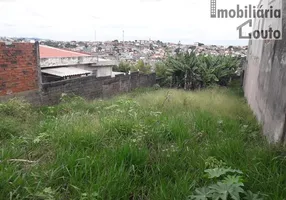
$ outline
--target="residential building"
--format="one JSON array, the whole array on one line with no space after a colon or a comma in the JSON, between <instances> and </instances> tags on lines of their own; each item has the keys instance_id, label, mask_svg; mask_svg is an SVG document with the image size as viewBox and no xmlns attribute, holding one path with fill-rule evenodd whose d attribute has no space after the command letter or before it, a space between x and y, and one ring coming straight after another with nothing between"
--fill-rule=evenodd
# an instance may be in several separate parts
<instances>
[{"instance_id":1,"label":"residential building","mask_svg":"<svg viewBox=\"0 0 286 200\"><path fill-rule=\"evenodd\" d=\"M41 45L40 46L40 65L42 73L42 78L43 82L48 82L61 80L93 75L99 77L108 76L112 76L112 67L117 64L115 61L99 58L96 56L92 56L86 53L81 53L57 48Z\"/></svg>"}]
</instances>

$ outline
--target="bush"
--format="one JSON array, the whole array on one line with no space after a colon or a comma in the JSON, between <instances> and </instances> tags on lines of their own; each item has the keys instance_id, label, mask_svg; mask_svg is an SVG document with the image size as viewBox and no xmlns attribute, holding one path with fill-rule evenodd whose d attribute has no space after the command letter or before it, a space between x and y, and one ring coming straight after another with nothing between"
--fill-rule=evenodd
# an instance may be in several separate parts
<instances>
[{"instance_id":1,"label":"bush","mask_svg":"<svg viewBox=\"0 0 286 200\"><path fill-rule=\"evenodd\" d=\"M28 103L22 100L14 98L15 99L11 99L7 102L2 104L0 104L0 115L3 114L1 115L17 117L24 119L23 118L31 113L31 105Z\"/></svg>"},{"instance_id":2,"label":"bush","mask_svg":"<svg viewBox=\"0 0 286 200\"><path fill-rule=\"evenodd\" d=\"M118 66L115 67L114 66L113 71L122 72L128 73L131 69L131 65L127 62L121 61Z\"/></svg>"},{"instance_id":3,"label":"bush","mask_svg":"<svg viewBox=\"0 0 286 200\"><path fill-rule=\"evenodd\" d=\"M131 68L131 71L138 71L139 69L139 72L146 74L147 74L151 73L151 66L147 64L144 63L143 60L139 60L136 65Z\"/></svg>"},{"instance_id":4,"label":"bush","mask_svg":"<svg viewBox=\"0 0 286 200\"><path fill-rule=\"evenodd\" d=\"M228 86L232 79L236 76L236 72L240 65L239 59L234 57L228 56L222 56L200 55L198 56L193 52L189 53L180 53L175 56L167 58L164 64L157 64L156 68L156 72L159 78L163 79L162 81L165 85L169 84L173 87L188 89L195 89L204 88L213 85Z\"/></svg>"},{"instance_id":5,"label":"bush","mask_svg":"<svg viewBox=\"0 0 286 200\"><path fill-rule=\"evenodd\" d=\"M30 104L22 100L14 98L15 99L11 99L7 102L0 104L0 140L3 140L8 139L15 136L18 136L24 133L32 122L35 117L36 119L36 114L34 113Z\"/></svg>"},{"instance_id":6,"label":"bush","mask_svg":"<svg viewBox=\"0 0 286 200\"><path fill-rule=\"evenodd\" d=\"M13 136L19 135L19 134L21 131L21 123L19 123L19 121L14 119L10 117L11 118L5 117L7 118L1 119L0 128L0 140L8 139L12 137Z\"/></svg>"},{"instance_id":7,"label":"bush","mask_svg":"<svg viewBox=\"0 0 286 200\"><path fill-rule=\"evenodd\" d=\"M201 199L208 200L214 199L229 200L238 200L242 199L249 200L262 200L260 193L255 194L250 191L245 189L244 181L243 172L239 170L235 170L229 167L228 168L219 166L215 166L214 168L205 170L205 177L211 180L213 184L200 188L196 188L192 195L188 197L191 200L203 200ZM225 162L219 161L214 158L211 160L221 165Z\"/></svg>"}]
</instances>

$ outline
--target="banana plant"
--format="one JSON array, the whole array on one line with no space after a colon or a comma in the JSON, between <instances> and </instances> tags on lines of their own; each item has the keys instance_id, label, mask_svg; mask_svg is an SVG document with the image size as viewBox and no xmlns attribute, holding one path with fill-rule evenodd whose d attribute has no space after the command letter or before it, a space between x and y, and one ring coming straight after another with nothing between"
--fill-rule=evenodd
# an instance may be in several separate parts
<instances>
[{"instance_id":1,"label":"banana plant","mask_svg":"<svg viewBox=\"0 0 286 200\"><path fill-rule=\"evenodd\" d=\"M194 52L187 52L185 53L179 53L174 56L169 56L164 63L166 68L166 80L168 76L168 78L172 79L172 85L180 88L189 89L196 89L202 87L206 87L210 85L216 84L226 86L231 80L239 66L239 60L230 56L221 56L201 55L197 56Z\"/></svg>"},{"instance_id":2,"label":"banana plant","mask_svg":"<svg viewBox=\"0 0 286 200\"><path fill-rule=\"evenodd\" d=\"M167 71L169 75L173 76L174 81L177 83L177 86L184 86L184 89L190 89L194 87L196 82L200 79L199 72L198 74L197 58L194 52L190 52L192 53L179 54L175 57L169 57L166 62L166 65L168 69Z\"/></svg>"}]
</instances>

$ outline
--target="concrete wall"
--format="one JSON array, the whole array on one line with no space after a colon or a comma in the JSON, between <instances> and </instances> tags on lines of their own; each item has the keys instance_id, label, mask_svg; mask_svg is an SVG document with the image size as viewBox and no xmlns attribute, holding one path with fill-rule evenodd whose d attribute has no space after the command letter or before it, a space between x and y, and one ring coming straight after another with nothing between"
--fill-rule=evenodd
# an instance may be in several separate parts
<instances>
[{"instance_id":1,"label":"concrete wall","mask_svg":"<svg viewBox=\"0 0 286 200\"><path fill-rule=\"evenodd\" d=\"M41 101L44 105L54 104L58 103L62 93L78 95L84 97L88 99L100 98L104 98L112 96L118 94L131 91L139 87L149 87L153 86L156 82L156 74L144 75L140 74L136 72L129 75L119 75L114 78L108 77L99 77L91 76L73 79L43 84L42 86Z\"/></svg>"},{"instance_id":2,"label":"concrete wall","mask_svg":"<svg viewBox=\"0 0 286 200\"><path fill-rule=\"evenodd\" d=\"M97 78L98 77L111 76L112 74L112 67L116 64L115 61L102 59L94 56L85 56L81 57L73 57L53 58L41 58L40 60L40 64L41 68L50 68L58 66L70 66L79 68L90 71L93 73L97 72L96 73Z\"/></svg>"},{"instance_id":3,"label":"concrete wall","mask_svg":"<svg viewBox=\"0 0 286 200\"><path fill-rule=\"evenodd\" d=\"M94 75L98 76L96 77L112 76L112 66L98 66L82 65L78 65L75 67L89 71L91 71L93 74Z\"/></svg>"},{"instance_id":4,"label":"concrete wall","mask_svg":"<svg viewBox=\"0 0 286 200\"><path fill-rule=\"evenodd\" d=\"M270 142L285 142L286 124L285 125L286 103L286 14L286 2L281 0L275 0L272 5L276 6L282 2L283 4L283 40L253 40L249 42L248 63L244 75L244 87L245 95L251 108L254 112L258 119L262 124L264 133L268 138ZM255 28L263 27L267 29L270 24L275 29L280 26L281 22L277 19L270 21L269 21L263 19L255 21ZM265 1L265 5L267 5L269 1Z\"/></svg>"},{"instance_id":5,"label":"concrete wall","mask_svg":"<svg viewBox=\"0 0 286 200\"><path fill-rule=\"evenodd\" d=\"M112 66L99 66L101 67L96 67L97 71L97 76L100 77L108 76L112 76Z\"/></svg>"},{"instance_id":6,"label":"concrete wall","mask_svg":"<svg viewBox=\"0 0 286 200\"><path fill-rule=\"evenodd\" d=\"M108 60L100 58L99 58L97 63L95 64L98 66L107 66L107 65L111 66L118 65L118 62L114 60Z\"/></svg>"},{"instance_id":7,"label":"concrete wall","mask_svg":"<svg viewBox=\"0 0 286 200\"><path fill-rule=\"evenodd\" d=\"M136 72L129 75L118 75L114 78L110 77L102 77L90 76L73 79L41 84L42 90L40 91L30 91L17 93L0 97L0 102L3 102L15 97L26 100L34 105L52 105L58 103L63 93L73 95L77 95L83 97L87 99L102 98L107 98L119 94L129 92L137 88L144 87L150 87L156 84L156 74L144 75Z\"/></svg>"},{"instance_id":8,"label":"concrete wall","mask_svg":"<svg viewBox=\"0 0 286 200\"><path fill-rule=\"evenodd\" d=\"M99 58L95 56L81 56L79 57L64 57L46 58L41 58L40 61L40 66L43 68L59 66L65 66L78 65L89 64L93 64L96 66L104 66L108 65L113 66L111 65L116 65L116 61L111 60L107 60Z\"/></svg>"},{"instance_id":9,"label":"concrete wall","mask_svg":"<svg viewBox=\"0 0 286 200\"><path fill-rule=\"evenodd\" d=\"M0 96L12 95L18 93L29 91L39 91L40 87L41 77L39 72L40 70L38 63L39 47L37 43L12 43L10 44L0 43Z\"/></svg>"},{"instance_id":10,"label":"concrete wall","mask_svg":"<svg viewBox=\"0 0 286 200\"><path fill-rule=\"evenodd\" d=\"M98 58L94 56L83 56L79 57L72 57L54 58L41 58L40 60L40 64L41 68L53 67L58 66L67 66L74 65L89 64L96 63L98 62Z\"/></svg>"}]
</instances>

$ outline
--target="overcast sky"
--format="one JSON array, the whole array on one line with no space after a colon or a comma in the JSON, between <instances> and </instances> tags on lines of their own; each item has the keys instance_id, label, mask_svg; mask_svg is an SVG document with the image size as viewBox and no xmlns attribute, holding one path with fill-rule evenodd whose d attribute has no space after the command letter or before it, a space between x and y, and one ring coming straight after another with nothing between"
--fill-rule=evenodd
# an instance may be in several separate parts
<instances>
[{"instance_id":1,"label":"overcast sky","mask_svg":"<svg viewBox=\"0 0 286 200\"><path fill-rule=\"evenodd\" d=\"M208 44L222 44L226 45L235 44L247 44L247 40L238 40L238 34L237 27L247 19L210 19L210 0L0 0L0 36L21 37L35 37L47 39L64 40L95 40L95 34L98 41L119 39L117 40L122 40L122 31L125 30L125 40L148 39L157 40L186 43L201 42ZM250 4L256 5L259 0L217 0L218 8L227 8L229 9L236 8L237 3L243 7Z\"/></svg>"}]
</instances>

